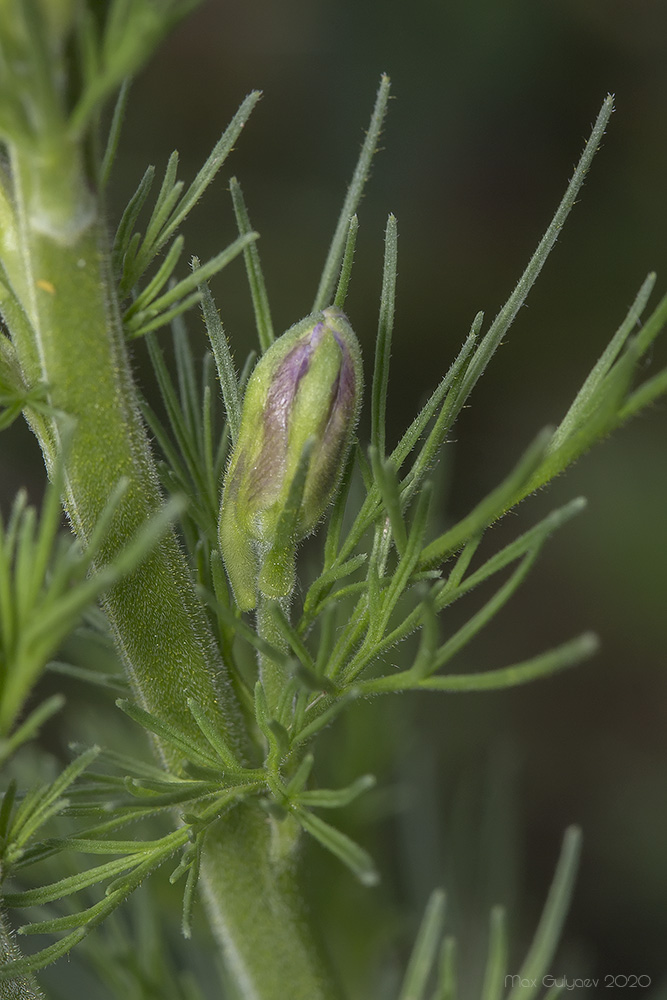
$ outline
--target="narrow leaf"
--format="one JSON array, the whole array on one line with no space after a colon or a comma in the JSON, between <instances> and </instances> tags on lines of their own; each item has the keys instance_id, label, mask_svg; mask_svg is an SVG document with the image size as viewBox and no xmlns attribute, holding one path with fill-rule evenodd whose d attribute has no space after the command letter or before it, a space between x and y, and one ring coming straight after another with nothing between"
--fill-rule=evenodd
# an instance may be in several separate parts
<instances>
[{"instance_id":1,"label":"narrow leaf","mask_svg":"<svg viewBox=\"0 0 667 1000\"><path fill-rule=\"evenodd\" d=\"M208 187L227 158L261 95L258 90L249 94L242 103L225 131L182 198L162 234L157 249L161 247L181 224Z\"/></svg>"},{"instance_id":2,"label":"narrow leaf","mask_svg":"<svg viewBox=\"0 0 667 1000\"><path fill-rule=\"evenodd\" d=\"M0 982L10 980L16 977L32 973L48 966L67 953L89 933L90 928L80 928L52 945L31 955L22 957L0 966Z\"/></svg>"},{"instance_id":3,"label":"narrow leaf","mask_svg":"<svg viewBox=\"0 0 667 1000\"><path fill-rule=\"evenodd\" d=\"M457 969L457 961L458 951L457 942L454 937L449 936L444 940L441 950L437 985L432 1000L457 1000L458 996Z\"/></svg>"},{"instance_id":4,"label":"narrow leaf","mask_svg":"<svg viewBox=\"0 0 667 1000\"><path fill-rule=\"evenodd\" d=\"M107 187L116 155L128 100L130 81L126 79L121 85L115 105L106 145L100 169L100 185L102 189Z\"/></svg>"},{"instance_id":5,"label":"narrow leaf","mask_svg":"<svg viewBox=\"0 0 667 1000\"><path fill-rule=\"evenodd\" d=\"M336 281L343 255L350 220L357 210L370 169L373 156L377 148L389 96L390 82L388 76L382 75L369 127L346 196L323 270L318 289L311 312L318 312L330 304L333 298Z\"/></svg>"},{"instance_id":6,"label":"narrow leaf","mask_svg":"<svg viewBox=\"0 0 667 1000\"><path fill-rule=\"evenodd\" d=\"M459 548L467 541L478 534L491 523L503 515L512 504L516 495L529 480L544 458L553 433L553 428L545 428L536 438L521 458L508 477L485 498L463 519L424 549L419 562L420 569L435 566Z\"/></svg>"},{"instance_id":7,"label":"narrow leaf","mask_svg":"<svg viewBox=\"0 0 667 1000\"><path fill-rule=\"evenodd\" d=\"M651 272L646 278L624 320L607 347L594 366L557 429L551 447L554 451L563 443L579 423L602 381L609 371L633 330L637 325L655 284L656 274Z\"/></svg>"},{"instance_id":8,"label":"narrow leaf","mask_svg":"<svg viewBox=\"0 0 667 1000\"><path fill-rule=\"evenodd\" d=\"M144 258L142 262L142 271L155 255L155 247L158 238L171 212L179 198L183 187L183 182L177 181L177 175L179 160L178 150L173 150L169 157L158 196L155 202L147 228L143 246L139 256Z\"/></svg>"},{"instance_id":9,"label":"narrow leaf","mask_svg":"<svg viewBox=\"0 0 667 1000\"><path fill-rule=\"evenodd\" d=\"M58 900L96 884L137 865L142 858L136 854L131 856L119 858L52 883L19 893L8 893L3 896L3 900L9 907L24 907L39 905Z\"/></svg>"},{"instance_id":10,"label":"narrow leaf","mask_svg":"<svg viewBox=\"0 0 667 1000\"><path fill-rule=\"evenodd\" d=\"M242 765L225 739L220 725L214 722L194 698L188 698L187 705L198 727L212 748L219 757L225 766L231 770L242 771Z\"/></svg>"},{"instance_id":11,"label":"narrow leaf","mask_svg":"<svg viewBox=\"0 0 667 1000\"><path fill-rule=\"evenodd\" d=\"M198 286L226 266L242 252L245 246L257 238L257 233L250 233L239 238L214 257L199 267L194 272L173 285L170 289L133 316L125 323L131 337L141 336L140 331L150 328L156 328L154 318L160 318L163 326L176 313L168 308L175 303L182 304L189 301L195 301L188 295Z\"/></svg>"},{"instance_id":12,"label":"narrow leaf","mask_svg":"<svg viewBox=\"0 0 667 1000\"><path fill-rule=\"evenodd\" d=\"M244 249L244 258L254 311L256 325L261 352L265 352L274 340L274 334L268 298L257 245L254 241ZM252 229L239 181L233 177L230 181L230 188L239 234L246 235L252 233Z\"/></svg>"},{"instance_id":13,"label":"narrow leaf","mask_svg":"<svg viewBox=\"0 0 667 1000\"><path fill-rule=\"evenodd\" d=\"M360 693L359 686L356 685L337 697L323 695L319 697L328 701L312 720L293 736L291 742L293 748L307 741L317 732L331 723L350 702L358 697ZM311 711L315 705L313 701L309 707Z\"/></svg>"},{"instance_id":14,"label":"narrow leaf","mask_svg":"<svg viewBox=\"0 0 667 1000\"><path fill-rule=\"evenodd\" d=\"M618 424L622 423L642 410L667 392L667 367L650 379L646 381L629 396L618 412Z\"/></svg>"},{"instance_id":15,"label":"narrow leaf","mask_svg":"<svg viewBox=\"0 0 667 1000\"><path fill-rule=\"evenodd\" d=\"M519 685L550 675L577 664L594 655L599 647L599 641L593 633L585 633L579 637L540 655L512 666L486 672L432 677L420 682L418 686L425 689L444 691L463 691L498 690Z\"/></svg>"},{"instance_id":16,"label":"narrow leaf","mask_svg":"<svg viewBox=\"0 0 667 1000\"><path fill-rule=\"evenodd\" d=\"M54 806L68 788L99 754L100 749L96 745L80 755L65 768L52 784L39 790L39 799L30 800L26 798L16 813L12 824L11 839L19 845L25 844L29 839L46 820L51 813Z\"/></svg>"},{"instance_id":17,"label":"narrow leaf","mask_svg":"<svg viewBox=\"0 0 667 1000\"><path fill-rule=\"evenodd\" d=\"M347 806L366 791L375 786L376 780L373 775L363 775L343 789L315 789L300 792L295 800L298 804L312 808L341 808Z\"/></svg>"},{"instance_id":18,"label":"narrow leaf","mask_svg":"<svg viewBox=\"0 0 667 1000\"><path fill-rule=\"evenodd\" d=\"M136 190L125 208L115 235L112 254L112 261L114 272L119 276L123 266L123 262L128 252L130 241L135 234L134 229L138 216L149 195L155 175L155 170L154 166L148 166ZM131 286L126 288L121 285L121 297L127 294Z\"/></svg>"},{"instance_id":19,"label":"narrow leaf","mask_svg":"<svg viewBox=\"0 0 667 1000\"><path fill-rule=\"evenodd\" d=\"M613 110L613 99L609 94L604 101L576 169L553 218L513 292L494 320L476 352L464 377L458 399L458 407L461 409L527 297L558 237L568 215L573 206L602 139Z\"/></svg>"},{"instance_id":20,"label":"narrow leaf","mask_svg":"<svg viewBox=\"0 0 667 1000\"><path fill-rule=\"evenodd\" d=\"M393 463L381 459L376 448L371 445L369 449L369 455L375 479L381 494L383 503L388 514L396 547L399 554L403 554L407 543L407 534L401 510L401 504L397 477Z\"/></svg>"},{"instance_id":21,"label":"narrow leaf","mask_svg":"<svg viewBox=\"0 0 667 1000\"><path fill-rule=\"evenodd\" d=\"M182 931L183 935L186 939L190 939L191 935L192 914L194 905L196 889L198 884L201 858L201 844L198 842L196 847L194 860L188 872L183 898L182 921Z\"/></svg>"},{"instance_id":22,"label":"narrow leaf","mask_svg":"<svg viewBox=\"0 0 667 1000\"><path fill-rule=\"evenodd\" d=\"M454 576L453 570L439 598L439 607L444 607L454 599L470 591L496 573L503 569L535 546L539 546L544 541L560 527L587 507L586 498L580 497L553 511L537 524L491 557L478 569L462 582Z\"/></svg>"},{"instance_id":23,"label":"narrow leaf","mask_svg":"<svg viewBox=\"0 0 667 1000\"><path fill-rule=\"evenodd\" d=\"M528 552L512 575L482 607L442 645L435 655L429 670L429 674L441 668L461 650L467 646L478 633L489 624L510 599L526 578L536 559L540 550L537 546Z\"/></svg>"},{"instance_id":24,"label":"narrow leaf","mask_svg":"<svg viewBox=\"0 0 667 1000\"><path fill-rule=\"evenodd\" d=\"M44 722L61 709L65 703L65 697L60 694L55 694L44 701L31 712L9 738L0 740L0 763L7 759L19 747L36 736Z\"/></svg>"},{"instance_id":25,"label":"narrow leaf","mask_svg":"<svg viewBox=\"0 0 667 1000\"><path fill-rule=\"evenodd\" d=\"M334 305L338 308L343 309L345 304L354 259L354 255L358 230L358 218L356 214L350 218L343 257L338 284L334 301Z\"/></svg>"},{"instance_id":26,"label":"narrow leaf","mask_svg":"<svg viewBox=\"0 0 667 1000\"><path fill-rule=\"evenodd\" d=\"M535 986L526 986L514 985L507 1000L531 1000L539 991L542 978L547 974L549 966L557 948L565 919L571 901L581 848L581 831L576 826L570 826L566 832L554 878L533 941L519 972L520 979L535 982Z\"/></svg>"},{"instance_id":27,"label":"narrow leaf","mask_svg":"<svg viewBox=\"0 0 667 1000\"><path fill-rule=\"evenodd\" d=\"M346 835L307 810L293 807L292 811L305 831L311 835L336 856L351 870L363 885L373 886L378 883L379 877L370 855Z\"/></svg>"},{"instance_id":28,"label":"narrow leaf","mask_svg":"<svg viewBox=\"0 0 667 1000\"><path fill-rule=\"evenodd\" d=\"M188 760L210 768L217 768L218 762L215 755L207 750L202 744L196 744L191 738L155 716L129 701L125 699L118 699L115 704L126 714L136 722L182 753Z\"/></svg>"},{"instance_id":29,"label":"narrow leaf","mask_svg":"<svg viewBox=\"0 0 667 1000\"><path fill-rule=\"evenodd\" d=\"M398 1000L425 1000L425 990L438 953L444 920L445 904L445 893L441 890L435 890L430 898L415 943Z\"/></svg>"},{"instance_id":30,"label":"narrow leaf","mask_svg":"<svg viewBox=\"0 0 667 1000\"><path fill-rule=\"evenodd\" d=\"M503 907L497 906L491 911L490 924L490 932L487 961L482 991L481 1000L501 1000L504 994L507 971L508 947L505 912Z\"/></svg>"},{"instance_id":31,"label":"narrow leaf","mask_svg":"<svg viewBox=\"0 0 667 1000\"><path fill-rule=\"evenodd\" d=\"M395 303L397 256L397 229L395 216L390 215L387 222L385 237L385 250L380 311L376 343L371 405L371 444L376 448L380 460L384 460L385 450L385 433L387 396Z\"/></svg>"},{"instance_id":32,"label":"narrow leaf","mask_svg":"<svg viewBox=\"0 0 667 1000\"><path fill-rule=\"evenodd\" d=\"M153 301L172 276L184 247L184 238L181 234L174 241L170 247L162 263L154 276L136 297L125 312L123 317L123 321L126 325L136 314L149 307Z\"/></svg>"},{"instance_id":33,"label":"narrow leaf","mask_svg":"<svg viewBox=\"0 0 667 1000\"><path fill-rule=\"evenodd\" d=\"M211 293L206 282L199 285L201 297L201 305L204 321L211 345L222 392L232 443L236 442L240 425L241 399L239 383L230 348L222 323ZM198 260L193 257L193 267L198 268Z\"/></svg>"}]
</instances>

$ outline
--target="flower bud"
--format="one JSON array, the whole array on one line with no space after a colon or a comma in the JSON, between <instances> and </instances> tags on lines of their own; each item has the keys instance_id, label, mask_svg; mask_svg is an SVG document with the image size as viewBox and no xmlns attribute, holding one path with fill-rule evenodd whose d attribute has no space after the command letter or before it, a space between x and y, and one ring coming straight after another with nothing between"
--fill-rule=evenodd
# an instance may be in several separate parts
<instances>
[{"instance_id":1,"label":"flower bud","mask_svg":"<svg viewBox=\"0 0 667 1000\"><path fill-rule=\"evenodd\" d=\"M251 374L243 402L239 431L225 477L219 525L220 547L236 600L242 611L256 606L257 591L272 599L289 595L294 586L294 561L297 542L313 531L339 484L359 410L362 387L361 358L357 340L342 311L332 306L292 327L269 348Z\"/></svg>"}]
</instances>

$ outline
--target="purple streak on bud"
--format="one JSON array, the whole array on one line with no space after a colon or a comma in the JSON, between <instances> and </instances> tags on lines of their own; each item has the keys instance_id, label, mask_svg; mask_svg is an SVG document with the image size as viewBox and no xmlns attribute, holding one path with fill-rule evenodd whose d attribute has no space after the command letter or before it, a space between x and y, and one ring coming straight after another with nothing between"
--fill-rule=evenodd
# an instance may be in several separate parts
<instances>
[{"instance_id":1,"label":"purple streak on bud","mask_svg":"<svg viewBox=\"0 0 667 1000\"><path fill-rule=\"evenodd\" d=\"M314 350L324 335L325 325L321 321L299 341L284 358L274 374L266 396L266 402L262 413L263 431L263 443L261 452L249 476L249 500L279 492L275 487L280 484L280 477L284 469L287 450L290 417L300 382L309 370Z\"/></svg>"},{"instance_id":2,"label":"purple streak on bud","mask_svg":"<svg viewBox=\"0 0 667 1000\"><path fill-rule=\"evenodd\" d=\"M315 322L304 321L275 341L258 364L248 384L243 405L240 429L225 479L219 531L221 549L239 606L246 610L254 606L256 581L259 577L259 564L275 540L279 520L307 443L311 451L301 502L296 515L293 545L315 528L338 485L357 419L362 389L361 358L356 338L341 310L330 308L323 311Z\"/></svg>"}]
</instances>

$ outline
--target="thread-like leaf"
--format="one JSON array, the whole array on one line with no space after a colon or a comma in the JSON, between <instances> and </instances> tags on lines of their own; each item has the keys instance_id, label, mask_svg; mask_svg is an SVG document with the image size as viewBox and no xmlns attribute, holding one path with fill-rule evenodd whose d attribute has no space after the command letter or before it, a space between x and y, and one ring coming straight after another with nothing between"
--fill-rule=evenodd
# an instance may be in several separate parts
<instances>
[{"instance_id":1,"label":"thread-like leaf","mask_svg":"<svg viewBox=\"0 0 667 1000\"><path fill-rule=\"evenodd\" d=\"M407 534L402 514L398 482L393 462L380 459L377 449L371 445L369 449L369 455L375 480L379 488L383 503L388 514L395 543L398 553L403 555L407 542Z\"/></svg>"},{"instance_id":2,"label":"thread-like leaf","mask_svg":"<svg viewBox=\"0 0 667 1000\"><path fill-rule=\"evenodd\" d=\"M206 748L204 744L196 743L188 736L140 707L125 699L118 699L115 704L126 714L136 722L182 753L186 759L206 767L215 768L219 766L216 756Z\"/></svg>"},{"instance_id":3,"label":"thread-like leaf","mask_svg":"<svg viewBox=\"0 0 667 1000\"><path fill-rule=\"evenodd\" d=\"M358 218L356 214L351 217L349 223L344 252L336 294L334 300L334 305L338 308L343 309L345 304L354 259L354 255L358 230Z\"/></svg>"},{"instance_id":4,"label":"thread-like leaf","mask_svg":"<svg viewBox=\"0 0 667 1000\"><path fill-rule=\"evenodd\" d=\"M514 985L507 1000L528 1000L537 995L543 978L547 973L550 962L556 950L572 896L581 847L581 831L576 826L572 826L566 831L558 863L539 924L529 950L518 974L522 983L527 981L528 985Z\"/></svg>"},{"instance_id":5,"label":"thread-like leaf","mask_svg":"<svg viewBox=\"0 0 667 1000\"><path fill-rule=\"evenodd\" d=\"M457 965L458 949L457 942L454 937L449 936L444 939L440 954L439 967L437 985L432 1000L457 1000L458 996Z\"/></svg>"},{"instance_id":6,"label":"thread-like leaf","mask_svg":"<svg viewBox=\"0 0 667 1000\"><path fill-rule=\"evenodd\" d=\"M194 698L189 698L186 703L198 727L212 748L219 757L225 766L232 770L241 770L242 766L232 749L224 738L220 727L215 723Z\"/></svg>"},{"instance_id":7,"label":"thread-like leaf","mask_svg":"<svg viewBox=\"0 0 667 1000\"><path fill-rule=\"evenodd\" d=\"M248 244L258 237L255 232L240 237L214 257L199 267L191 274L177 282L166 292L151 301L143 308L126 320L125 325L128 337L135 339L150 331L168 324L172 318L187 310L192 305L200 301L201 296L199 291L193 291L200 285L226 266L239 255Z\"/></svg>"},{"instance_id":8,"label":"thread-like leaf","mask_svg":"<svg viewBox=\"0 0 667 1000\"><path fill-rule=\"evenodd\" d=\"M301 805L313 808L343 808L351 803L366 791L375 786L376 780L373 775L363 775L346 787L341 789L315 789L300 792L295 800Z\"/></svg>"},{"instance_id":9,"label":"thread-like leaf","mask_svg":"<svg viewBox=\"0 0 667 1000\"><path fill-rule=\"evenodd\" d=\"M251 294L260 349L263 354L274 340L274 334L269 303L257 245L254 241L244 249L244 258L247 276ZM246 235L253 232L240 185L236 178L231 178L230 183L230 188L239 234Z\"/></svg>"},{"instance_id":10,"label":"thread-like leaf","mask_svg":"<svg viewBox=\"0 0 667 1000\"><path fill-rule=\"evenodd\" d=\"M148 197L154 180L155 170L154 166L149 166L144 173L135 191L127 205L123 213L115 235L112 254L112 262L115 273L119 275L128 252L131 240L138 235L133 231L139 214Z\"/></svg>"},{"instance_id":11,"label":"thread-like leaf","mask_svg":"<svg viewBox=\"0 0 667 1000\"><path fill-rule=\"evenodd\" d=\"M33 710L29 714L24 720L7 739L0 740L0 764L16 751L16 749L36 736L44 722L60 710L65 705L65 697L60 694L55 694L44 701Z\"/></svg>"},{"instance_id":12,"label":"thread-like leaf","mask_svg":"<svg viewBox=\"0 0 667 1000\"><path fill-rule=\"evenodd\" d=\"M506 512L516 495L541 464L546 452L554 430L548 427L541 431L519 461L508 477L474 508L468 515L424 549L419 560L419 567L424 568L436 565Z\"/></svg>"},{"instance_id":13,"label":"thread-like leaf","mask_svg":"<svg viewBox=\"0 0 667 1000\"><path fill-rule=\"evenodd\" d=\"M338 274L343 256L350 220L357 210L370 170L372 159L376 151L389 98L390 81L388 76L382 75L370 123L343 205L329 250L311 312L318 312L327 306L332 302Z\"/></svg>"},{"instance_id":14,"label":"thread-like leaf","mask_svg":"<svg viewBox=\"0 0 667 1000\"><path fill-rule=\"evenodd\" d=\"M378 883L379 877L370 855L341 831L333 827L314 814L304 809L293 807L292 811L305 831L340 859L355 875L363 885L372 886Z\"/></svg>"},{"instance_id":15,"label":"thread-like leaf","mask_svg":"<svg viewBox=\"0 0 667 1000\"><path fill-rule=\"evenodd\" d=\"M599 146L613 110L613 98L609 94L604 101L576 169L552 220L514 290L494 320L474 355L463 379L457 405L461 409L527 297L558 237L568 215L572 208Z\"/></svg>"},{"instance_id":16,"label":"thread-like leaf","mask_svg":"<svg viewBox=\"0 0 667 1000\"><path fill-rule=\"evenodd\" d=\"M434 656L429 673L433 673L442 667L470 642L482 629L486 627L511 598L526 578L536 559L540 548L536 546L525 555L517 568L510 577L482 607L441 646Z\"/></svg>"},{"instance_id":17,"label":"thread-like leaf","mask_svg":"<svg viewBox=\"0 0 667 1000\"><path fill-rule=\"evenodd\" d=\"M511 666L487 671L433 676L417 681L410 671L359 682L354 686L363 695L414 689L422 689L438 691L461 692L500 690L524 684L553 674L584 661L594 655L600 646L596 635L589 632L541 654Z\"/></svg>"},{"instance_id":18,"label":"thread-like leaf","mask_svg":"<svg viewBox=\"0 0 667 1000\"><path fill-rule=\"evenodd\" d=\"M371 444L376 448L379 459L383 461L385 453L385 439L386 409L395 304L397 258L397 228L395 216L390 215L387 222L385 237L385 250L380 311L376 343L371 405Z\"/></svg>"},{"instance_id":19,"label":"thread-like leaf","mask_svg":"<svg viewBox=\"0 0 667 1000\"><path fill-rule=\"evenodd\" d=\"M599 641L593 633L585 633L579 637L535 657L509 667L480 673L431 677L419 682L419 687L432 690L456 691L497 690L518 685L553 674L588 659L596 653L599 647Z\"/></svg>"},{"instance_id":20,"label":"thread-like leaf","mask_svg":"<svg viewBox=\"0 0 667 1000\"><path fill-rule=\"evenodd\" d=\"M482 989L481 1000L502 1000L504 993L507 972L508 948L505 912L503 907L495 906L491 912L489 941L487 961Z\"/></svg>"},{"instance_id":21,"label":"thread-like leaf","mask_svg":"<svg viewBox=\"0 0 667 1000\"><path fill-rule=\"evenodd\" d=\"M224 402L232 443L236 442L240 425L241 411L241 397L238 378L233 360L229 343L211 293L206 282L199 285L203 318L211 345ZM194 257L192 266L199 267Z\"/></svg>"},{"instance_id":22,"label":"thread-like leaf","mask_svg":"<svg viewBox=\"0 0 667 1000\"><path fill-rule=\"evenodd\" d=\"M563 443L578 424L589 406L598 388L612 366L633 330L637 325L645 308L657 278L654 272L647 276L638 293L623 322L593 368L555 432L551 447L554 451Z\"/></svg>"},{"instance_id":23,"label":"thread-like leaf","mask_svg":"<svg viewBox=\"0 0 667 1000\"><path fill-rule=\"evenodd\" d=\"M425 990L438 953L443 928L446 897L442 890L436 890L431 894L415 943L398 1000L425 1000Z\"/></svg>"},{"instance_id":24,"label":"thread-like leaf","mask_svg":"<svg viewBox=\"0 0 667 1000\"><path fill-rule=\"evenodd\" d=\"M478 569L462 581L459 575L455 576L453 571L438 598L438 607L444 607L462 595L469 592L536 546L540 546L547 538L568 521L586 508L587 502L585 498L579 497L552 512L534 526L491 557Z\"/></svg>"},{"instance_id":25,"label":"thread-like leaf","mask_svg":"<svg viewBox=\"0 0 667 1000\"><path fill-rule=\"evenodd\" d=\"M105 189L108 184L116 155L128 100L130 81L126 79L121 85L115 104L104 153L102 158L99 175L101 188Z\"/></svg>"}]
</instances>

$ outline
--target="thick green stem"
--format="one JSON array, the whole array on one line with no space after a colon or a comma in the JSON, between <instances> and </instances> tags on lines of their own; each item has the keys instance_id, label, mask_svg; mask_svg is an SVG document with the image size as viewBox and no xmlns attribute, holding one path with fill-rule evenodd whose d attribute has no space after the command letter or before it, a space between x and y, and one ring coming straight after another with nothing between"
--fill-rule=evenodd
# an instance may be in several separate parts
<instances>
[{"instance_id":1,"label":"thick green stem","mask_svg":"<svg viewBox=\"0 0 667 1000\"><path fill-rule=\"evenodd\" d=\"M65 504L74 528L85 543L109 495L122 476L130 483L102 549L99 562L109 561L161 502L156 473L140 415L123 338L115 290L110 279L105 240L80 163L67 145L61 155L51 147L48 160L13 149L12 165L21 255L11 263L24 316L11 323L21 312L16 303L5 311L26 383L46 382L51 405L76 421L65 454L66 486ZM330 1000L338 995L302 914L292 872L272 861L268 822L256 807L238 806L209 835L202 873L208 912L244 1000ZM173 534L167 534L140 568L106 594L106 609L138 700L150 711L187 732L198 732L185 700L191 695L217 717L228 738L242 749L244 734L234 696L193 586L188 567ZM62 445L62 420L33 420L48 466ZM162 757L168 760L170 751L160 746Z\"/></svg>"},{"instance_id":2,"label":"thick green stem","mask_svg":"<svg viewBox=\"0 0 667 1000\"><path fill-rule=\"evenodd\" d=\"M41 162L15 155L13 163L26 296L24 307L30 322L29 329L12 331L27 384L41 380L49 386L49 403L76 421L65 451L66 507L74 528L84 541L89 537L104 506L122 476L130 483L102 547L100 562L110 561L161 503L156 476L136 400L117 307L109 279L103 232L88 211L88 224L79 230L65 220L57 239L47 197L49 176L54 175L54 199L74 186L59 180L51 157L48 178L38 174ZM136 693L145 708L194 733L196 728L184 700L189 696L222 713L231 736L238 724L231 711L232 697L176 539L169 533L140 568L107 594L106 607ZM48 465L61 445L62 421L52 420L41 442ZM77 184L87 205L91 196L80 172ZM71 215L82 218L80 206L73 204ZM60 168L70 169L69 155Z\"/></svg>"},{"instance_id":3,"label":"thick green stem","mask_svg":"<svg viewBox=\"0 0 667 1000\"><path fill-rule=\"evenodd\" d=\"M224 951L229 969L240 988L243 1000L341 1000L343 994L315 937L296 881L293 858L291 865L282 858L275 860L275 846L270 819L254 807L240 806L229 815L219 829L214 829L207 842L208 849L202 867L204 896L212 927ZM219 905L219 898L229 897L230 887L234 889L234 899L227 898L227 910Z\"/></svg>"},{"instance_id":4,"label":"thick green stem","mask_svg":"<svg viewBox=\"0 0 667 1000\"><path fill-rule=\"evenodd\" d=\"M10 979L0 982L0 1000L44 1000L43 995L32 976L28 975ZM14 961L22 957L4 913L0 912L0 963L4 964L9 961Z\"/></svg>"}]
</instances>

